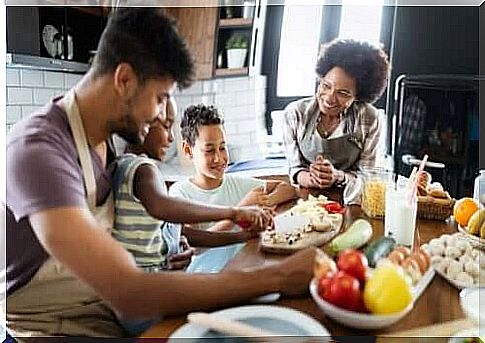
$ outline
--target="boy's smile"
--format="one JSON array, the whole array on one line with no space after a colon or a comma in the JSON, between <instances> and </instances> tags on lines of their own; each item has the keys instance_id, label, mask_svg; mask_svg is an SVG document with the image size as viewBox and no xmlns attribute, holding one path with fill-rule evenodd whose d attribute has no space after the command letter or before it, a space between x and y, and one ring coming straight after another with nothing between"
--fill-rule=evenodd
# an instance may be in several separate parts
<instances>
[{"instance_id":1,"label":"boy's smile","mask_svg":"<svg viewBox=\"0 0 485 343\"><path fill-rule=\"evenodd\" d=\"M197 173L196 178L212 184L216 180L217 186L221 183L226 169L227 167L229 158L225 142L226 140L224 131L222 125L203 125L198 127L198 135L192 148L192 158Z\"/></svg>"}]
</instances>

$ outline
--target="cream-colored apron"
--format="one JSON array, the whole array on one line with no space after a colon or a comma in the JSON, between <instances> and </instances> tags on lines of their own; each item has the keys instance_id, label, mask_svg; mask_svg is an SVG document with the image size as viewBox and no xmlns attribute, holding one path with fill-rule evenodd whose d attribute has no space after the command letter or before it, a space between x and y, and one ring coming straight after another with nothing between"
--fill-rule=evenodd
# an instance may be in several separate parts
<instances>
[{"instance_id":1,"label":"cream-colored apron","mask_svg":"<svg viewBox=\"0 0 485 343\"><path fill-rule=\"evenodd\" d=\"M114 313L95 293L90 287L78 279L65 267L53 257L49 257L34 276L31 281L8 297L6 301L6 319L7 327L11 335L20 341L30 341L21 337L51 336L77 336L118 337L123 335L123 331L117 323ZM89 149L75 97L75 93L72 89L64 98L68 121L72 131L82 169L87 198L88 206L103 230L110 230L113 224L114 212L113 198L111 193L103 206L96 207L96 183ZM61 229L70 229L66 227Z\"/></svg>"}]
</instances>

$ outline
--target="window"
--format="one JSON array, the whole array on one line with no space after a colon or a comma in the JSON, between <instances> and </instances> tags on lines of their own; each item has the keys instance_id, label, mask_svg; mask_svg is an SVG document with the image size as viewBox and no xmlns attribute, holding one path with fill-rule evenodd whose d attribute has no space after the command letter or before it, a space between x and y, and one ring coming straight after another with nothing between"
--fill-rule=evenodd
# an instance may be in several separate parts
<instances>
[{"instance_id":1,"label":"window","mask_svg":"<svg viewBox=\"0 0 485 343\"><path fill-rule=\"evenodd\" d=\"M323 5L297 5L294 1L286 0L283 17L280 41L280 47L277 78L276 97L311 96L315 90L315 66L319 50L322 19ZM364 40L376 45L380 43L381 22L384 0L368 0L365 5L355 5L355 0L341 0L342 5L338 37Z\"/></svg>"},{"instance_id":2,"label":"window","mask_svg":"<svg viewBox=\"0 0 485 343\"><path fill-rule=\"evenodd\" d=\"M295 96L308 96L314 93L315 87L315 66L318 53L322 12L322 6L318 5L286 5L284 9L280 43L280 50L278 63L277 86L276 93L278 97Z\"/></svg>"},{"instance_id":3,"label":"window","mask_svg":"<svg viewBox=\"0 0 485 343\"><path fill-rule=\"evenodd\" d=\"M355 1L349 0L343 0L339 32L339 38L349 38L367 41L379 46L380 38L381 24L383 4L383 0L367 0L365 6L350 5Z\"/></svg>"}]
</instances>

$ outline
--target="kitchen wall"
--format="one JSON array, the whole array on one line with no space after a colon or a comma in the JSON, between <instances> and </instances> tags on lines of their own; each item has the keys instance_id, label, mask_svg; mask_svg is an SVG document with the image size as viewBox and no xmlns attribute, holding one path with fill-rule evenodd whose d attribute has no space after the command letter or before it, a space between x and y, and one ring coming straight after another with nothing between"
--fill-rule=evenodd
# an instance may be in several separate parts
<instances>
[{"instance_id":1,"label":"kitchen wall","mask_svg":"<svg viewBox=\"0 0 485 343\"><path fill-rule=\"evenodd\" d=\"M175 92L179 113L178 119L185 108L192 104L204 103L209 104L215 104L224 114L230 150L233 160L252 158L260 156L258 141L259 134L264 131L264 117L266 102L266 78L262 76L249 77L225 78L211 80L197 81L188 89ZM53 97L62 94L76 83L82 75L67 73L36 70L8 67L6 71L7 97L6 115L7 131L20 119L29 116L32 112L46 104ZM175 143L169 154L175 155L177 150ZM174 131L178 133L178 120Z\"/></svg>"}]
</instances>

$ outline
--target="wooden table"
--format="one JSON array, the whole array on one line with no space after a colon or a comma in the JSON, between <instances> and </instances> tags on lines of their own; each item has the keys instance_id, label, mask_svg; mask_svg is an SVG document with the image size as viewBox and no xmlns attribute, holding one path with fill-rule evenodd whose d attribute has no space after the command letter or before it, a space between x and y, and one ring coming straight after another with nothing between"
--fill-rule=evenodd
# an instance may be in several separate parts
<instances>
[{"instance_id":1,"label":"wooden table","mask_svg":"<svg viewBox=\"0 0 485 343\"><path fill-rule=\"evenodd\" d=\"M326 317L320 310L309 295L305 297L290 299L286 298L278 300L274 305L283 306L299 310L313 317L323 324L333 336L362 335L381 336L392 335L393 332L401 331L465 318L459 303L459 291L438 275L435 275L433 280L417 301L411 313L395 324L385 329L368 331L348 328ZM229 270L235 270L248 267L273 263L285 257L283 256L269 254L259 251L259 240L249 241L246 245L224 269ZM450 234L456 232L456 226L452 223L422 220L418 219L416 239L422 244L434 238L446 233ZM169 337L177 328L186 323L185 317L170 317L146 331L142 337ZM345 221L346 227L357 218L364 217L359 206L350 206L345 215ZM367 218L373 226L374 232L373 238L383 235L384 229L383 220L373 220Z\"/></svg>"}]
</instances>

